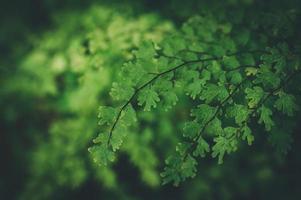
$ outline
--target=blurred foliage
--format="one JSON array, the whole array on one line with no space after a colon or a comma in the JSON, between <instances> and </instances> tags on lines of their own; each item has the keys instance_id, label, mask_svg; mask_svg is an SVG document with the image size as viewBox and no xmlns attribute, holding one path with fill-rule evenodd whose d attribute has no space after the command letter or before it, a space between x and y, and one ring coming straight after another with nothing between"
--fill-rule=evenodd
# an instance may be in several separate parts
<instances>
[{"instance_id":1,"label":"blurred foliage","mask_svg":"<svg viewBox=\"0 0 301 200\"><path fill-rule=\"evenodd\" d=\"M0 36L1 48L0 74L1 142L1 159L0 199L9 199L173 199L298 199L300 184L296 181L300 175L301 162L298 154L300 150L300 128L296 129L292 135L295 141L287 157L280 157L272 146L268 146L262 129L258 128L256 141L251 148L242 146L237 153L228 157L226 162L220 166L209 159L200 160L197 177L184 183L180 187L160 186L161 181L159 175L164 166L164 159L170 154L181 137L180 133L184 124L178 123L187 120L192 101L183 94L176 107L168 111L160 109L150 112L137 111L138 124L132 129L125 132L127 136L119 155L114 163L109 163L107 167L95 165L87 150L92 141L99 133L97 114L99 105L113 104L108 94L113 83L118 80L118 74L124 62L133 59L132 52L137 50L144 41L160 42L164 38L175 32L178 26L189 17L209 10L223 15L231 10L236 12L232 20L236 19L240 12L256 13L260 11L279 13L286 13L293 8L298 11L299 1L273 1L269 3L249 0L205 1L190 0L184 3L178 0L166 1L100 1L33 1L26 2L12 1L2 7ZM289 40L289 44L300 40L297 27ZM278 138L279 134L271 133L272 141L280 143L286 139ZM267 33L276 26L285 27L278 22L265 28ZM283 122L282 127L288 127L288 122ZM264 17L273 21L273 15Z\"/></svg>"}]
</instances>

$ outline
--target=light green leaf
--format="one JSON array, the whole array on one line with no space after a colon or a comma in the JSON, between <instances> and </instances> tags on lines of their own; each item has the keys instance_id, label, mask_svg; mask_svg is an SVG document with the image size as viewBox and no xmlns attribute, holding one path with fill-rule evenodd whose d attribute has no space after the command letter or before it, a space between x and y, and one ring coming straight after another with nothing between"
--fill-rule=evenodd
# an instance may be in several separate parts
<instances>
[{"instance_id":1,"label":"light green leaf","mask_svg":"<svg viewBox=\"0 0 301 200\"><path fill-rule=\"evenodd\" d=\"M92 147L91 146L88 150L92 155L92 157L95 163L99 164L97 165L106 166L109 162L113 162L115 160L115 156L113 152L112 151L108 149L106 145L97 145Z\"/></svg>"},{"instance_id":2,"label":"light green leaf","mask_svg":"<svg viewBox=\"0 0 301 200\"><path fill-rule=\"evenodd\" d=\"M263 106L259 109L260 115L260 117L258 122L261 124L262 123L264 123L266 131L270 131L272 126L274 126L274 123L272 119L271 120L272 112L269 108L268 108L264 106Z\"/></svg>"},{"instance_id":3,"label":"light green leaf","mask_svg":"<svg viewBox=\"0 0 301 200\"><path fill-rule=\"evenodd\" d=\"M134 89L130 86L126 84L123 84L114 82L111 89L110 94L114 100L128 101L127 100L133 95L134 91Z\"/></svg>"},{"instance_id":4,"label":"light green leaf","mask_svg":"<svg viewBox=\"0 0 301 200\"><path fill-rule=\"evenodd\" d=\"M138 105L142 106L143 104L144 106L144 110L146 111L150 111L153 106L154 109L157 105L157 101L158 103L160 100L159 96L158 96L157 92L150 88L145 88L147 89L143 89L139 94L138 99Z\"/></svg>"},{"instance_id":5,"label":"light green leaf","mask_svg":"<svg viewBox=\"0 0 301 200\"><path fill-rule=\"evenodd\" d=\"M100 106L98 110L99 110L98 117L99 119L98 124L101 125L106 125L104 124L108 125L112 124L112 123L115 119L117 115L118 111L116 108L109 107L105 106Z\"/></svg>"},{"instance_id":6,"label":"light green leaf","mask_svg":"<svg viewBox=\"0 0 301 200\"><path fill-rule=\"evenodd\" d=\"M135 53L136 58L144 60L152 60L155 55L156 55L156 50L155 52L154 46L152 42L143 42L143 43L139 45L139 49Z\"/></svg>"},{"instance_id":7,"label":"light green leaf","mask_svg":"<svg viewBox=\"0 0 301 200\"><path fill-rule=\"evenodd\" d=\"M128 62L123 65L122 70L121 79L129 85L135 86L136 85L137 85L142 78L143 77L147 74L147 71L139 64L141 63L135 63L131 61L132 62Z\"/></svg>"},{"instance_id":8,"label":"light green leaf","mask_svg":"<svg viewBox=\"0 0 301 200\"><path fill-rule=\"evenodd\" d=\"M205 103L210 103L214 100L216 99L221 102L229 96L229 93L225 86L222 85L208 84L207 85L203 91L202 92L200 98L201 100L205 100Z\"/></svg>"},{"instance_id":9,"label":"light green leaf","mask_svg":"<svg viewBox=\"0 0 301 200\"><path fill-rule=\"evenodd\" d=\"M198 142L197 146L193 153L194 156L198 156L205 157L206 153L207 153L211 150L210 149L209 145L201 136Z\"/></svg>"},{"instance_id":10,"label":"light green leaf","mask_svg":"<svg viewBox=\"0 0 301 200\"><path fill-rule=\"evenodd\" d=\"M121 117L120 118L121 122L119 123L124 123L124 125L129 126L130 126L136 123L137 121L136 111L134 109L130 103L124 110L122 113Z\"/></svg>"},{"instance_id":11,"label":"light green leaf","mask_svg":"<svg viewBox=\"0 0 301 200\"><path fill-rule=\"evenodd\" d=\"M207 124L206 131L204 131L210 135L215 136L213 135L218 135L222 134L223 131L222 126L220 119L219 120L216 116L208 125Z\"/></svg>"},{"instance_id":12,"label":"light green leaf","mask_svg":"<svg viewBox=\"0 0 301 200\"><path fill-rule=\"evenodd\" d=\"M184 38L180 35L174 35L170 37L169 37L165 40L162 42L163 46L163 51L165 55L172 56L176 55L180 50L186 49L187 44Z\"/></svg>"},{"instance_id":13,"label":"light green leaf","mask_svg":"<svg viewBox=\"0 0 301 200\"><path fill-rule=\"evenodd\" d=\"M176 94L173 90L170 90L162 93L163 101L163 105L165 108L165 110L171 109L173 105L174 106L175 106L178 100L178 98Z\"/></svg>"},{"instance_id":14,"label":"light green leaf","mask_svg":"<svg viewBox=\"0 0 301 200\"><path fill-rule=\"evenodd\" d=\"M264 94L264 92L262 88L257 86L256 86L252 88L247 88L245 89L246 97L248 101L248 105L251 109L252 108L256 107L262 98Z\"/></svg>"},{"instance_id":15,"label":"light green leaf","mask_svg":"<svg viewBox=\"0 0 301 200\"><path fill-rule=\"evenodd\" d=\"M234 118L236 123L239 125L240 125L247 119L249 114L249 110L246 106L237 104L235 104L235 105L228 108L227 111L227 115L230 117Z\"/></svg>"},{"instance_id":16,"label":"light green leaf","mask_svg":"<svg viewBox=\"0 0 301 200\"><path fill-rule=\"evenodd\" d=\"M112 134L111 141L110 139L110 144L112 147L113 151L115 151L119 149L123 142L124 138L127 134L126 129L126 127L121 125L121 123L119 123L114 130Z\"/></svg>"},{"instance_id":17,"label":"light green leaf","mask_svg":"<svg viewBox=\"0 0 301 200\"><path fill-rule=\"evenodd\" d=\"M226 136L220 136L214 139L215 144L214 145L212 148L212 157L214 158L218 156L218 164L222 164L223 162L223 158L226 152L228 154L237 150L237 147L238 143L236 137L231 137L235 132L234 128L230 127L232 128L225 128Z\"/></svg>"}]
</instances>

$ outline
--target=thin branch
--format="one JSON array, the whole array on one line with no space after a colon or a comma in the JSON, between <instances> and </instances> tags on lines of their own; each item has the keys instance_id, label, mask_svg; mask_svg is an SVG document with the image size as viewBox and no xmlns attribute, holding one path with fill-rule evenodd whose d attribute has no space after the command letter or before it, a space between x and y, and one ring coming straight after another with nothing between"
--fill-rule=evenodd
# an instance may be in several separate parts
<instances>
[{"instance_id":1,"label":"thin branch","mask_svg":"<svg viewBox=\"0 0 301 200\"><path fill-rule=\"evenodd\" d=\"M131 102L139 92L140 91L150 84L156 80L160 77L164 75L174 71L186 65L194 63L203 62L213 60L217 58L211 58L209 59L203 59L195 60L184 62L181 64L175 67L157 74L151 79L142 85L143 86L138 87L128 101L123 105L119 111L116 119L113 124L112 128L110 129L108 141L108 145L109 145L113 132L120 118L122 112Z\"/></svg>"},{"instance_id":2,"label":"thin branch","mask_svg":"<svg viewBox=\"0 0 301 200\"><path fill-rule=\"evenodd\" d=\"M223 108L224 104L228 102L233 96L241 86L248 78L245 78L242 82L238 84L232 92L219 104L217 109L216 110L214 114L204 125L199 132L199 134L193 139L193 143L190 148L189 148L185 154L184 159L185 160L189 154L189 153L195 149L198 144L198 142L201 137L203 133L207 127L216 117L222 108Z\"/></svg>"},{"instance_id":3,"label":"thin branch","mask_svg":"<svg viewBox=\"0 0 301 200\"><path fill-rule=\"evenodd\" d=\"M152 83L159 78L171 72L173 72L187 65L195 63L210 61L223 59L224 56L215 56L215 57L200 59L182 62L182 63L170 69L164 71L155 75L155 76L145 83L136 89L132 96L129 99L120 109L117 115L116 119L113 124L109 132L109 135L107 143L109 146L112 136L113 132L117 124L120 119L121 115L123 111L133 100L138 93L143 89ZM231 56L240 55L245 53L249 53L260 52L257 50L249 50L251 51L237 52L225 55L226 56ZM231 97L232 96L228 97L231 98Z\"/></svg>"},{"instance_id":4,"label":"thin branch","mask_svg":"<svg viewBox=\"0 0 301 200\"><path fill-rule=\"evenodd\" d=\"M217 109L213 116L207 121L201 129L198 135L193 139L193 143L186 152L184 157L183 160L185 160L190 153L195 149L198 144L198 142L202 135L205 130L209 124L213 121L220 111L225 103L233 96L243 83L243 82L247 80L247 78L241 82L233 91L232 93L228 95L228 97L219 104ZM294 77L295 76L301 72L301 70L297 70L299 71L294 72L287 77L283 84L279 85L279 86L268 93L256 107L248 116L248 117L243 123L247 124L250 119L250 117L252 117L254 113L256 113L259 108L275 93L277 92L290 82ZM243 126L242 125L238 131L239 132Z\"/></svg>"},{"instance_id":5,"label":"thin branch","mask_svg":"<svg viewBox=\"0 0 301 200\"><path fill-rule=\"evenodd\" d=\"M301 70L297 70L297 71L291 73L286 79L283 83L284 84L281 84L276 88L269 92L260 102L256 107L251 113L250 116L253 116L262 105L273 95L287 85L295 76L301 72Z\"/></svg>"},{"instance_id":6,"label":"thin branch","mask_svg":"<svg viewBox=\"0 0 301 200\"><path fill-rule=\"evenodd\" d=\"M279 86L273 90L268 93L256 107L255 109L249 109L253 111L248 115L247 119L242 122L243 125L240 126L235 135L233 135L229 138L227 139L232 139L236 134L241 132L244 125L246 126L249 121L251 118L265 102L273 95L287 85L297 74L301 72L300 70L297 70L297 71L289 75L284 83Z\"/></svg>"},{"instance_id":7,"label":"thin branch","mask_svg":"<svg viewBox=\"0 0 301 200\"><path fill-rule=\"evenodd\" d=\"M246 126L249 121L251 118L265 102L275 93L287 85L297 74L301 72L299 69L298 71L289 75L285 82L278 87L268 93L265 98L263 98L261 102L257 105L255 109L251 109L249 110L254 110L248 115L247 119L242 122L243 125L240 126L236 133L237 133L241 132L244 125ZM231 139L236 135L233 135L227 139Z\"/></svg>"}]
</instances>

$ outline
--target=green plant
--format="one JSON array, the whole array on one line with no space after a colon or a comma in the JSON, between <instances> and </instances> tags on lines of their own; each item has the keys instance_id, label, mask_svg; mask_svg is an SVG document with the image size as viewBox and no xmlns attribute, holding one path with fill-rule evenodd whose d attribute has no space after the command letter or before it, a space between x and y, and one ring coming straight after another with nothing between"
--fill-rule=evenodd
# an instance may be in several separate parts
<instances>
[{"instance_id":1,"label":"green plant","mask_svg":"<svg viewBox=\"0 0 301 200\"><path fill-rule=\"evenodd\" d=\"M139 109L138 105L143 107L144 111L149 111L158 106L162 109L169 109L174 106L179 99L180 92L191 97L193 107L190 113L190 118L185 124L183 130L183 137L176 147L176 152L166 159L166 166L162 175L164 183L172 182L176 185L188 178L196 176L197 168L197 159L211 154L212 158L217 156L219 164L223 163L224 156L238 150L241 141L246 140L250 146L255 139L255 133L262 124L266 132L271 132L270 142L276 146L279 152L286 153L290 146L291 138L287 130L281 131L281 121L286 120L291 121L298 108L296 99L300 83L300 58L298 50L298 44L287 44L288 38L293 36L294 23L286 23L284 27L274 23L276 20L266 21L262 24L258 21L245 22L243 15L231 21L226 14L217 16L208 12L203 15L192 18L183 25L182 29L159 43L144 42L134 54L134 58L124 65L119 76L119 81L114 83L110 94L120 105L116 107L101 107L99 115L102 132L92 141L96 144L89 149L97 163L101 165L106 165L115 159L115 153L121 146L126 137L126 132L136 126L137 119L135 110ZM272 16L280 22L287 20L287 16ZM271 31L261 31L263 26L270 27ZM281 137L281 144L276 137ZM288 31L279 31L284 29Z\"/></svg>"},{"instance_id":2,"label":"green plant","mask_svg":"<svg viewBox=\"0 0 301 200\"><path fill-rule=\"evenodd\" d=\"M298 109L300 102L300 28L299 2L294 0L280 1L224 0L195 0L145 1L137 0L123 1L107 0L83 2L47 1L40 13L32 12L35 20L42 22L44 28L37 31L37 23L32 23L33 28L22 21L5 20L1 41L10 48L1 49L1 88L0 92L1 122L1 155L4 159L1 166L0 196L5 199L158 199L298 199L300 185L296 180L300 175L300 126L295 126L300 120ZM52 20L39 19L41 13L45 16L53 16ZM181 183L181 187L174 187L170 184L159 186L162 182L177 185ZM98 118L96 109L100 104ZM26 2L30 10L31 3Z\"/></svg>"}]
</instances>

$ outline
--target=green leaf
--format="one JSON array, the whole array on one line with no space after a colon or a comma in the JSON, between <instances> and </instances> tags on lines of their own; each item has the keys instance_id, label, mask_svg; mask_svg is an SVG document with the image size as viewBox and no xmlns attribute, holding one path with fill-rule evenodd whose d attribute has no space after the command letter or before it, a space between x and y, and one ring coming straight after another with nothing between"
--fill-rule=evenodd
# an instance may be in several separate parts
<instances>
[{"instance_id":1,"label":"green leaf","mask_svg":"<svg viewBox=\"0 0 301 200\"><path fill-rule=\"evenodd\" d=\"M133 95L134 91L134 89L130 86L126 84L123 84L114 82L111 89L110 94L114 100L128 101L127 100Z\"/></svg>"},{"instance_id":2,"label":"green leaf","mask_svg":"<svg viewBox=\"0 0 301 200\"><path fill-rule=\"evenodd\" d=\"M181 172L182 180L185 180L187 178L191 178L195 177L197 169L196 168L197 163L195 159L192 156L188 155L182 164L181 168Z\"/></svg>"},{"instance_id":3,"label":"green leaf","mask_svg":"<svg viewBox=\"0 0 301 200\"><path fill-rule=\"evenodd\" d=\"M125 82L129 85L135 86L136 85L137 85L142 78L144 76L148 73L147 72L138 62L138 64L131 61L132 62L128 62L123 65L122 70L120 75L124 82Z\"/></svg>"},{"instance_id":4,"label":"green leaf","mask_svg":"<svg viewBox=\"0 0 301 200\"><path fill-rule=\"evenodd\" d=\"M157 105L157 101L158 103L160 100L159 96L158 96L157 92L150 88L145 88L147 89L143 89L139 94L138 99L138 105L143 106L141 105L145 105L144 108L145 111L150 111L153 106L154 109Z\"/></svg>"},{"instance_id":5,"label":"green leaf","mask_svg":"<svg viewBox=\"0 0 301 200\"><path fill-rule=\"evenodd\" d=\"M135 54L136 58L144 60L152 60L155 55L156 55L156 50L155 52L154 46L152 42L143 42L143 43L139 45L139 50L135 52Z\"/></svg>"},{"instance_id":6,"label":"green leaf","mask_svg":"<svg viewBox=\"0 0 301 200\"><path fill-rule=\"evenodd\" d=\"M195 80L187 86L187 94L190 94L191 98L194 99L195 99L197 95L201 92L204 84L200 79L196 79L198 80Z\"/></svg>"},{"instance_id":7,"label":"green leaf","mask_svg":"<svg viewBox=\"0 0 301 200\"><path fill-rule=\"evenodd\" d=\"M211 52L213 56L218 56L216 57L224 56L226 54L227 50L223 45L217 44L219 45L210 45L210 52Z\"/></svg>"},{"instance_id":8,"label":"green leaf","mask_svg":"<svg viewBox=\"0 0 301 200\"><path fill-rule=\"evenodd\" d=\"M223 131L221 121L216 117L207 125L206 130L205 132L209 134L210 135L215 136L213 135L218 135L222 134Z\"/></svg>"},{"instance_id":9,"label":"green leaf","mask_svg":"<svg viewBox=\"0 0 301 200\"><path fill-rule=\"evenodd\" d=\"M211 150L210 149L209 145L201 136L198 142L197 146L193 153L194 156L198 156L205 157L206 153L207 153Z\"/></svg>"},{"instance_id":10,"label":"green leaf","mask_svg":"<svg viewBox=\"0 0 301 200\"><path fill-rule=\"evenodd\" d=\"M173 105L174 106L175 106L178 100L178 98L176 94L173 90L170 90L162 93L163 101L163 105L165 108L165 110L171 109Z\"/></svg>"},{"instance_id":11,"label":"green leaf","mask_svg":"<svg viewBox=\"0 0 301 200\"><path fill-rule=\"evenodd\" d=\"M114 153L110 150L108 149L106 145L95 145L97 146L90 147L88 150L92 155L94 162L98 164L98 165L105 166L110 162L113 162L115 159Z\"/></svg>"},{"instance_id":12,"label":"green leaf","mask_svg":"<svg viewBox=\"0 0 301 200\"><path fill-rule=\"evenodd\" d=\"M156 80L156 82L152 85L152 89L156 91L160 94L164 92L169 92L167 91L173 90L173 83L172 81L165 78L163 78Z\"/></svg>"},{"instance_id":13,"label":"green leaf","mask_svg":"<svg viewBox=\"0 0 301 200\"><path fill-rule=\"evenodd\" d=\"M172 181L175 186L178 186L180 182L186 180L187 178L191 178L195 176L196 174L196 167L197 163L195 159L191 156L189 154L184 160L180 155L176 154L167 158L165 162L166 163L166 167L164 168L164 172L160 173L163 179L163 184L166 184Z\"/></svg>"},{"instance_id":14,"label":"green leaf","mask_svg":"<svg viewBox=\"0 0 301 200\"><path fill-rule=\"evenodd\" d=\"M194 80L198 80L200 76L200 73L198 71L189 69L182 72L182 78L183 80L184 78L185 82L189 82Z\"/></svg>"},{"instance_id":15,"label":"green leaf","mask_svg":"<svg viewBox=\"0 0 301 200\"><path fill-rule=\"evenodd\" d=\"M225 135L227 136L220 136L214 139L215 144L214 145L212 148L212 157L214 158L218 156L218 164L222 164L223 162L223 158L226 152L228 154L237 150L237 147L238 143L236 138L231 136L235 135L236 129L232 127L227 127L229 128L225 128Z\"/></svg>"},{"instance_id":16,"label":"green leaf","mask_svg":"<svg viewBox=\"0 0 301 200\"><path fill-rule=\"evenodd\" d=\"M275 68L277 73L283 71L286 65L286 57L285 59L287 53L286 50L282 53L276 48L267 48L267 52L268 51L270 52L261 56L261 60L266 64L274 65L274 69ZM284 49L286 48L285 46Z\"/></svg>"},{"instance_id":17,"label":"green leaf","mask_svg":"<svg viewBox=\"0 0 301 200\"><path fill-rule=\"evenodd\" d=\"M180 185L179 184L182 180L180 169L181 168L182 158L180 155L176 154L175 155L169 156L165 161L166 167L164 168L164 172L163 172L160 174L163 180L163 182L162 184L164 185L170 182L174 182L172 183L176 186Z\"/></svg>"},{"instance_id":18,"label":"green leaf","mask_svg":"<svg viewBox=\"0 0 301 200\"><path fill-rule=\"evenodd\" d=\"M252 145L253 141L254 141L254 137L251 132L251 129L247 126L246 125L242 127L242 134L243 132L242 138L243 140L247 140L248 145Z\"/></svg>"},{"instance_id":19,"label":"green leaf","mask_svg":"<svg viewBox=\"0 0 301 200\"><path fill-rule=\"evenodd\" d=\"M183 129L183 136L189 138L193 139L194 138L196 137L199 132L201 127L200 126L196 121L189 121L191 122L186 122Z\"/></svg>"},{"instance_id":20,"label":"green leaf","mask_svg":"<svg viewBox=\"0 0 301 200\"><path fill-rule=\"evenodd\" d=\"M255 76L257 74L258 70L257 68L253 67L247 67L245 70L246 75L249 76Z\"/></svg>"},{"instance_id":21,"label":"green leaf","mask_svg":"<svg viewBox=\"0 0 301 200\"><path fill-rule=\"evenodd\" d=\"M176 55L180 50L186 49L187 44L184 38L180 35L174 35L170 37L169 37L165 40L162 43L163 48L163 52L165 55L172 56Z\"/></svg>"},{"instance_id":22,"label":"green leaf","mask_svg":"<svg viewBox=\"0 0 301 200\"><path fill-rule=\"evenodd\" d=\"M202 92L200 98L201 100L205 100L205 103L210 103L214 100L216 99L221 102L229 96L229 93L225 86L222 85L208 84L207 85L203 91Z\"/></svg>"},{"instance_id":23,"label":"green leaf","mask_svg":"<svg viewBox=\"0 0 301 200\"><path fill-rule=\"evenodd\" d=\"M160 72L170 69L170 60L172 59L168 58L164 57L165 56L160 56L160 57L156 59L156 67L158 71L159 72Z\"/></svg>"},{"instance_id":24,"label":"green leaf","mask_svg":"<svg viewBox=\"0 0 301 200\"><path fill-rule=\"evenodd\" d=\"M173 108L171 107L177 104L178 99L174 85L174 84L171 80L163 79L159 79L161 80L157 80L155 84L153 86L154 90L156 90L162 98L162 103L163 107L167 112L167 110Z\"/></svg>"},{"instance_id":25,"label":"green leaf","mask_svg":"<svg viewBox=\"0 0 301 200\"><path fill-rule=\"evenodd\" d=\"M251 109L252 108L256 107L264 95L264 92L262 88L257 86L256 86L251 89L252 88L247 88L245 89L246 97L248 101L248 105Z\"/></svg>"},{"instance_id":26,"label":"green leaf","mask_svg":"<svg viewBox=\"0 0 301 200\"><path fill-rule=\"evenodd\" d=\"M264 123L265 127L266 130L269 131L271 130L272 126L274 126L274 123L272 119L271 120L272 112L269 108L268 108L264 106L263 106L259 109L260 115L260 117L258 122L261 124L262 123Z\"/></svg>"},{"instance_id":27,"label":"green leaf","mask_svg":"<svg viewBox=\"0 0 301 200\"><path fill-rule=\"evenodd\" d=\"M188 84L186 88L187 92L187 94L190 94L191 98L195 99L197 95L199 95L202 90L203 90L204 86L211 77L211 73L207 70L203 69L205 70L202 70L201 75L199 75L199 72L193 70L189 70L189 73L185 73L185 79L188 80L192 79L192 82Z\"/></svg>"},{"instance_id":28,"label":"green leaf","mask_svg":"<svg viewBox=\"0 0 301 200\"><path fill-rule=\"evenodd\" d=\"M233 84L237 84L241 83L243 78L242 77L241 73L236 71L236 72L229 73L231 77L230 82Z\"/></svg>"},{"instance_id":29,"label":"green leaf","mask_svg":"<svg viewBox=\"0 0 301 200\"><path fill-rule=\"evenodd\" d=\"M202 104L197 107L197 108L192 110L191 115L195 117L198 123L199 121L200 125L203 125L209 121L213 116L215 114L216 108L210 106L206 104Z\"/></svg>"},{"instance_id":30,"label":"green leaf","mask_svg":"<svg viewBox=\"0 0 301 200\"><path fill-rule=\"evenodd\" d=\"M98 110L99 110L98 118L99 118L98 124L101 125L108 125L112 124L116 117L118 112L119 111L115 108L104 106L100 106Z\"/></svg>"},{"instance_id":31,"label":"green leaf","mask_svg":"<svg viewBox=\"0 0 301 200\"><path fill-rule=\"evenodd\" d=\"M208 69L214 77L215 79L219 79L217 78L219 77L222 70L221 71L221 66L219 62L217 61L212 61L210 67L208 67Z\"/></svg>"},{"instance_id":32,"label":"green leaf","mask_svg":"<svg viewBox=\"0 0 301 200\"><path fill-rule=\"evenodd\" d=\"M112 135L110 142L110 144L112 147L113 151L115 151L119 149L123 142L124 138L127 134L126 129L126 127L122 126L122 124L120 123L116 125L116 127L113 132Z\"/></svg>"},{"instance_id":33,"label":"green leaf","mask_svg":"<svg viewBox=\"0 0 301 200\"><path fill-rule=\"evenodd\" d=\"M190 146L190 144L186 142L181 142L177 144L176 148L176 152L180 153L179 154L179 155L184 156L185 156L186 152L187 153Z\"/></svg>"},{"instance_id":34,"label":"green leaf","mask_svg":"<svg viewBox=\"0 0 301 200\"><path fill-rule=\"evenodd\" d=\"M143 71L148 72L154 72L151 70L154 70L154 65L155 67L156 63L154 59L140 59L142 58L136 60L136 66L138 66L138 70L140 68L142 68ZM140 77L141 80L144 77Z\"/></svg>"},{"instance_id":35,"label":"green leaf","mask_svg":"<svg viewBox=\"0 0 301 200\"><path fill-rule=\"evenodd\" d=\"M230 117L234 118L236 123L239 125L240 125L247 120L249 113L249 109L247 107L243 105L235 104L235 105L230 107L230 108L227 109L227 115Z\"/></svg>"},{"instance_id":36,"label":"green leaf","mask_svg":"<svg viewBox=\"0 0 301 200\"><path fill-rule=\"evenodd\" d=\"M137 119L136 112L133 108L131 104L129 104L124 110L122 113L122 114L120 118L121 122L123 122L126 126L130 126L137 122Z\"/></svg>"},{"instance_id":37,"label":"green leaf","mask_svg":"<svg viewBox=\"0 0 301 200\"><path fill-rule=\"evenodd\" d=\"M223 63L225 66L225 68L229 70L234 69L240 66L240 64L238 60L237 60L235 56L224 56L223 59Z\"/></svg>"},{"instance_id":38,"label":"green leaf","mask_svg":"<svg viewBox=\"0 0 301 200\"><path fill-rule=\"evenodd\" d=\"M288 115L289 116L293 116L295 111L299 110L298 109L298 107L296 103L295 102L295 97L293 95L287 94L283 92L281 92L280 94L279 92L279 97L276 101L274 105L278 110L283 112L283 113Z\"/></svg>"},{"instance_id":39,"label":"green leaf","mask_svg":"<svg viewBox=\"0 0 301 200\"><path fill-rule=\"evenodd\" d=\"M260 65L260 69L258 70L256 79L254 81L255 84L263 84L263 86L268 87L274 88L278 87L280 83L280 79L278 75L277 75L271 71L270 72L269 66L265 65Z\"/></svg>"},{"instance_id":40,"label":"green leaf","mask_svg":"<svg viewBox=\"0 0 301 200\"><path fill-rule=\"evenodd\" d=\"M237 133L237 128L231 127L226 127L225 129L224 127L224 132L225 136L229 138L233 136Z\"/></svg>"},{"instance_id":41,"label":"green leaf","mask_svg":"<svg viewBox=\"0 0 301 200\"><path fill-rule=\"evenodd\" d=\"M233 39L229 37L222 37L220 41L218 42L220 42L220 46L221 46L226 50L228 51L226 52L232 52L236 51L236 45Z\"/></svg>"},{"instance_id":42,"label":"green leaf","mask_svg":"<svg viewBox=\"0 0 301 200\"><path fill-rule=\"evenodd\" d=\"M109 136L109 133L99 133L97 137L93 139L93 143L98 144L107 144Z\"/></svg>"}]
</instances>

